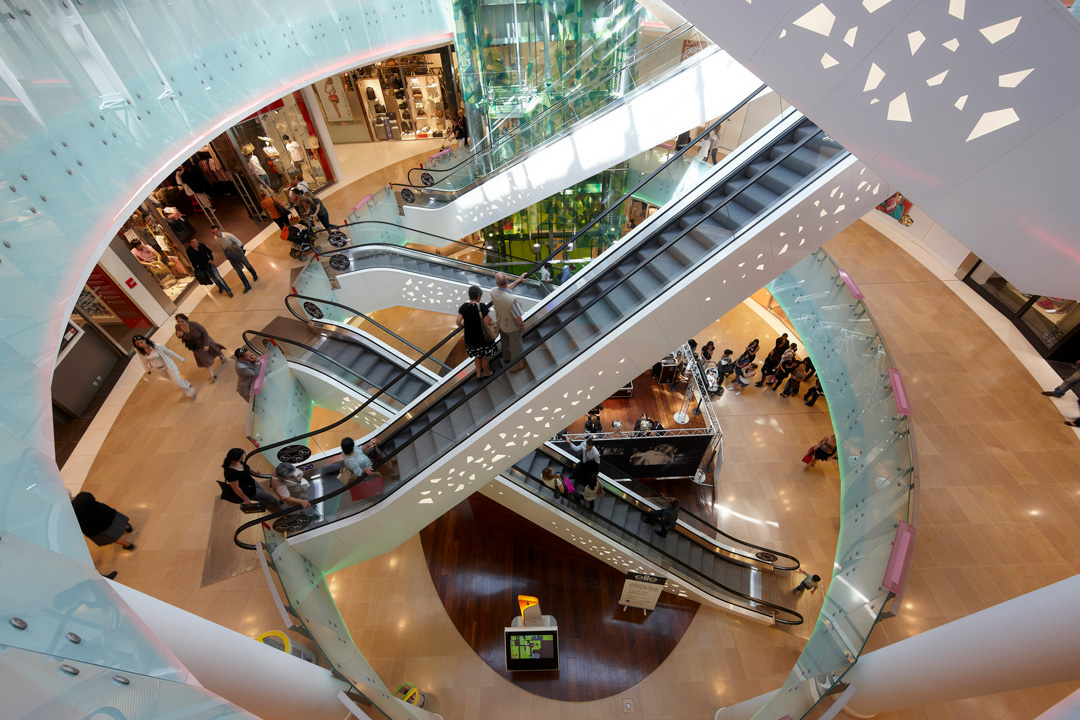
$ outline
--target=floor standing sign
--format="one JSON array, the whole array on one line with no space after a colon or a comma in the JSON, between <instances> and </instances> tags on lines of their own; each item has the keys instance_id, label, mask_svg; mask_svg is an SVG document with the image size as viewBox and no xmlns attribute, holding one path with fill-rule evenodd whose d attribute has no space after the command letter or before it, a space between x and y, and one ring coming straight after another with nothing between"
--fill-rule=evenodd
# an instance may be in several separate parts
<instances>
[{"instance_id":1,"label":"floor standing sign","mask_svg":"<svg viewBox=\"0 0 1080 720\"><path fill-rule=\"evenodd\" d=\"M627 572L622 593L618 603L624 607L642 608L646 613L654 608L666 583L665 577L633 572Z\"/></svg>"}]
</instances>

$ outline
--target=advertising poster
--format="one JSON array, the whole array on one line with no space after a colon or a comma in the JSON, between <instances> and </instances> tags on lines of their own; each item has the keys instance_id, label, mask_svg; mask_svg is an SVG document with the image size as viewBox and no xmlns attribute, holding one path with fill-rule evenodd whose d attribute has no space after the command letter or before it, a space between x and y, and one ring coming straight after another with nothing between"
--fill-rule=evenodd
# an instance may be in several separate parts
<instances>
[{"instance_id":1,"label":"advertising poster","mask_svg":"<svg viewBox=\"0 0 1080 720\"><path fill-rule=\"evenodd\" d=\"M628 435L622 438L598 439L593 442L601 455L601 460L610 464L634 478L693 477L702 458L708 450L712 439L712 435L682 436L653 436L635 437ZM560 442L559 446L572 453L568 443Z\"/></svg>"},{"instance_id":2,"label":"advertising poster","mask_svg":"<svg viewBox=\"0 0 1080 720\"><path fill-rule=\"evenodd\" d=\"M314 84L328 122L344 122L353 120L351 109L339 76L333 75Z\"/></svg>"},{"instance_id":3,"label":"advertising poster","mask_svg":"<svg viewBox=\"0 0 1080 720\"><path fill-rule=\"evenodd\" d=\"M625 577L623 590L619 600L619 605L653 611L666 583L665 577L633 572L627 572Z\"/></svg>"}]
</instances>

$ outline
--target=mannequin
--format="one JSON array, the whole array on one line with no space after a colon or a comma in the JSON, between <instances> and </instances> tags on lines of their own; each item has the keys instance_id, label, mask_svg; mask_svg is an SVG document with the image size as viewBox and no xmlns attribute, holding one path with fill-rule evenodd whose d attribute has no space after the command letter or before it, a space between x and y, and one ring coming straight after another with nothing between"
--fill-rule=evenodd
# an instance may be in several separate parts
<instances>
[{"instance_id":1,"label":"mannequin","mask_svg":"<svg viewBox=\"0 0 1080 720\"><path fill-rule=\"evenodd\" d=\"M268 175L266 171L262 166L258 158L254 153L254 147L249 143L244 145L243 152L247 158L248 165L250 170L257 178L261 182L266 186L270 187Z\"/></svg>"},{"instance_id":2,"label":"mannequin","mask_svg":"<svg viewBox=\"0 0 1080 720\"><path fill-rule=\"evenodd\" d=\"M264 141L264 145L263 150L269 159L276 159L280 154L270 137L260 136L260 139Z\"/></svg>"},{"instance_id":3,"label":"mannequin","mask_svg":"<svg viewBox=\"0 0 1080 720\"><path fill-rule=\"evenodd\" d=\"M299 143L291 139L289 135L282 135L283 138L286 144L285 147L293 163L298 165L302 163L303 157L303 151Z\"/></svg>"}]
</instances>

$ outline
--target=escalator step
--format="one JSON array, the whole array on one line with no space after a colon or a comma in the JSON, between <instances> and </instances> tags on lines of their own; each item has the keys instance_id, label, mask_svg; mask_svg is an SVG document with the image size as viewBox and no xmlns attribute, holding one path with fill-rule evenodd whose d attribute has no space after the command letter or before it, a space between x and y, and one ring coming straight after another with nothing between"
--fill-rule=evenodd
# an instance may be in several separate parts
<instances>
[{"instance_id":1,"label":"escalator step","mask_svg":"<svg viewBox=\"0 0 1080 720\"><path fill-rule=\"evenodd\" d=\"M777 201L778 195L770 190L761 183L754 183L739 194L737 202L741 205L757 214L770 207Z\"/></svg>"},{"instance_id":2,"label":"escalator step","mask_svg":"<svg viewBox=\"0 0 1080 720\"><path fill-rule=\"evenodd\" d=\"M814 172L821 163L821 160L817 153L806 147L802 147L784 159L779 166L786 168L803 177L808 176Z\"/></svg>"},{"instance_id":3,"label":"escalator step","mask_svg":"<svg viewBox=\"0 0 1080 720\"><path fill-rule=\"evenodd\" d=\"M776 194L782 196L801 183L803 177L782 166L776 166L756 182ZM761 162L752 164L749 170L755 174L760 172L766 168L768 163Z\"/></svg>"}]
</instances>

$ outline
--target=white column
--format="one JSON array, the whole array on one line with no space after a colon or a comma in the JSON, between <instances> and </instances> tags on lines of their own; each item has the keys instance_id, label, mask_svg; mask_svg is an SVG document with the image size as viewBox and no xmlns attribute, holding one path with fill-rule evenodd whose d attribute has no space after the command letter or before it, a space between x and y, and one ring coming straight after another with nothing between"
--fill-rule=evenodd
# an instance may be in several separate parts
<instances>
[{"instance_id":1,"label":"white column","mask_svg":"<svg viewBox=\"0 0 1080 720\"><path fill-rule=\"evenodd\" d=\"M718 709L714 716L714 720L748 720L769 700L779 692L779 690L764 694L729 707Z\"/></svg>"},{"instance_id":2,"label":"white column","mask_svg":"<svg viewBox=\"0 0 1080 720\"><path fill-rule=\"evenodd\" d=\"M310 85L305 85L300 88L302 97L307 107L310 118L317 131L319 141L337 183L345 183L345 176L340 163L316 94Z\"/></svg>"},{"instance_id":3,"label":"white column","mask_svg":"<svg viewBox=\"0 0 1080 720\"><path fill-rule=\"evenodd\" d=\"M843 710L851 716L863 718L909 708L1080 679L1080 617L1075 600L1080 594L1080 574L862 656L844 679L857 690ZM715 720L748 720L774 692L716 711Z\"/></svg>"},{"instance_id":4,"label":"white column","mask_svg":"<svg viewBox=\"0 0 1080 720\"><path fill-rule=\"evenodd\" d=\"M1075 604L1080 592L1080 574L865 655L847 675L844 680L856 686L856 692L844 711L859 718L913 707L1080 679L1080 615Z\"/></svg>"},{"instance_id":5,"label":"white column","mask_svg":"<svg viewBox=\"0 0 1080 720\"><path fill-rule=\"evenodd\" d=\"M329 671L113 581L112 587L205 688L265 720L291 720L298 717L307 720L341 720L344 712L337 693L349 688L348 684L333 677Z\"/></svg>"}]
</instances>

